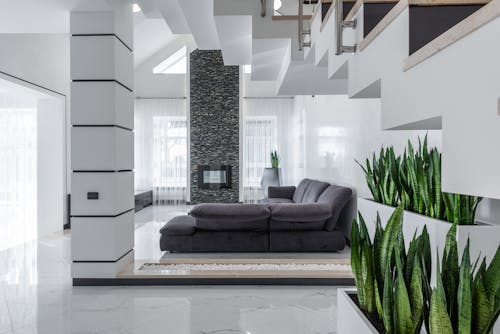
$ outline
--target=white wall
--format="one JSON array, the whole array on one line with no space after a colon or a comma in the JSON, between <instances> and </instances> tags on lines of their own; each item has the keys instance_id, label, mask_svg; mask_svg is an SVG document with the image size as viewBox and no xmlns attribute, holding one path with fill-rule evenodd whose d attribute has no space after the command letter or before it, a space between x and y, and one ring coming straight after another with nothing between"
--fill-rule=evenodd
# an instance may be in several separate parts
<instances>
[{"instance_id":1,"label":"white wall","mask_svg":"<svg viewBox=\"0 0 500 334\"><path fill-rule=\"evenodd\" d=\"M429 145L441 148L441 130L424 131L402 130L381 131L380 99L349 99L345 96L335 95L328 96L296 96L295 101L295 113L303 112L304 116L305 140L305 157L304 176L330 182L335 182L353 187L359 196L370 197L370 192L366 184L362 170L353 160L358 159L361 163L366 157L370 157L375 150L379 150L381 146L394 146L396 153L402 153L409 138L416 146L418 134L422 139L428 132ZM484 199L478 209L477 216L478 220L500 224L500 200Z\"/></svg>"},{"instance_id":2,"label":"white wall","mask_svg":"<svg viewBox=\"0 0 500 334\"><path fill-rule=\"evenodd\" d=\"M371 195L365 183L364 175L361 169L354 160L364 161L366 157L370 157L375 150L379 150L381 146L394 146L396 151L402 153L409 138L416 144L418 134L423 138L427 132L423 131L381 131L380 104L380 99L350 99L345 95L316 95L315 97L307 96L297 96L295 103L296 111L304 113L305 131L305 176L311 178L348 185L354 188L360 196L366 197ZM441 131L428 131L429 145L441 148Z\"/></svg>"},{"instance_id":3,"label":"white wall","mask_svg":"<svg viewBox=\"0 0 500 334\"><path fill-rule=\"evenodd\" d=\"M66 207L65 174L65 146L64 142L65 122L65 104L63 98L46 98L38 100L37 111L38 135L37 165L38 195L38 236L41 237L62 230L65 220Z\"/></svg>"},{"instance_id":4,"label":"white wall","mask_svg":"<svg viewBox=\"0 0 500 334\"><path fill-rule=\"evenodd\" d=\"M63 94L68 95L69 91L69 36L66 34L0 34L0 71L21 79Z\"/></svg>"}]
</instances>

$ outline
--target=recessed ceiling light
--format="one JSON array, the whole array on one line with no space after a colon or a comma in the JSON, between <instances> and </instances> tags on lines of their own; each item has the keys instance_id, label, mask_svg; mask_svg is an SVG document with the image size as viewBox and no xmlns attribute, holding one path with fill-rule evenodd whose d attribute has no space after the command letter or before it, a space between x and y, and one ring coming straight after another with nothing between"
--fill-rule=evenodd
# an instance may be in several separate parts
<instances>
[{"instance_id":1,"label":"recessed ceiling light","mask_svg":"<svg viewBox=\"0 0 500 334\"><path fill-rule=\"evenodd\" d=\"M282 5L282 1L280 0L274 0L274 10L276 10L280 9Z\"/></svg>"},{"instance_id":2,"label":"recessed ceiling light","mask_svg":"<svg viewBox=\"0 0 500 334\"><path fill-rule=\"evenodd\" d=\"M136 13L140 11L141 11L141 9L139 5L135 3L133 5L133 12Z\"/></svg>"}]
</instances>

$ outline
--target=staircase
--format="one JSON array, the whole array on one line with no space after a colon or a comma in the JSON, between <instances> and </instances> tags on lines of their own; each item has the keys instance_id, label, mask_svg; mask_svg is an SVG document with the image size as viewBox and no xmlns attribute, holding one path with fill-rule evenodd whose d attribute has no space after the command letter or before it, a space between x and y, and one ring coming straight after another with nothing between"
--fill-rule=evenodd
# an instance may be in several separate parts
<instances>
[{"instance_id":1,"label":"staircase","mask_svg":"<svg viewBox=\"0 0 500 334\"><path fill-rule=\"evenodd\" d=\"M163 16L173 33L191 33L201 49L221 49L227 65L252 64L252 80L274 81L278 95L348 94L350 98L381 98L382 129L442 129L443 173L443 190L449 192L476 195L500 199L499 150L500 134L500 46L498 39L500 28L500 0L371 0L345 1L341 4L324 0L315 5L315 10L311 17L306 17L305 29L311 32L305 37L311 46L299 49L298 15L273 16L273 0L140 0L139 3L146 15L153 17ZM340 53L339 45L347 46L344 50L356 52Z\"/></svg>"}]
</instances>

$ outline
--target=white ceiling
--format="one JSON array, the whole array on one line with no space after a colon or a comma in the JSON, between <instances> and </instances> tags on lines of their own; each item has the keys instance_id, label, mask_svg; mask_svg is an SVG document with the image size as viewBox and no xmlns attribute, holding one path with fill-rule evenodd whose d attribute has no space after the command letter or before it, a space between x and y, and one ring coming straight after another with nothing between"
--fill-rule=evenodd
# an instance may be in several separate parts
<instances>
[{"instance_id":1,"label":"white ceiling","mask_svg":"<svg viewBox=\"0 0 500 334\"><path fill-rule=\"evenodd\" d=\"M110 8L109 4L114 1L122 1L120 0L0 0L0 33L69 33L69 10L105 10Z\"/></svg>"},{"instance_id":2,"label":"white ceiling","mask_svg":"<svg viewBox=\"0 0 500 334\"><path fill-rule=\"evenodd\" d=\"M178 35L173 35L165 22L163 18L154 19L147 18L140 12L134 14L134 66L136 67L141 64L153 55L165 47L170 43L175 40Z\"/></svg>"},{"instance_id":3,"label":"white ceiling","mask_svg":"<svg viewBox=\"0 0 500 334\"><path fill-rule=\"evenodd\" d=\"M185 18L190 28L191 33L193 36L199 49L206 50L213 50L220 49L219 37L217 33L213 12L213 7L214 5L213 0L183 0L178 2L182 10Z\"/></svg>"},{"instance_id":4,"label":"white ceiling","mask_svg":"<svg viewBox=\"0 0 500 334\"><path fill-rule=\"evenodd\" d=\"M65 34L69 33L69 14L70 10L105 10L110 8L109 5L112 1L124 1L122 0L0 0L0 33L48 33ZM136 66L142 63L152 55L165 47L176 38L171 32L164 19L160 18L154 19L146 18L142 12L134 13L134 65Z\"/></svg>"}]
</instances>

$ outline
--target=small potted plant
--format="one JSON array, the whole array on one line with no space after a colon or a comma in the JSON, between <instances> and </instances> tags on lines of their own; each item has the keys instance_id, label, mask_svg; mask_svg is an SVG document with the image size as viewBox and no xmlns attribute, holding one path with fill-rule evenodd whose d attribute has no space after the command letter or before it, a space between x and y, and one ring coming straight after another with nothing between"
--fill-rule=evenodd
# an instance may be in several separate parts
<instances>
[{"instance_id":1,"label":"small potted plant","mask_svg":"<svg viewBox=\"0 0 500 334\"><path fill-rule=\"evenodd\" d=\"M276 150L270 152L271 168L264 168L262 177L261 182L261 187L265 194L269 186L281 186L281 174L280 163L281 159Z\"/></svg>"}]
</instances>

